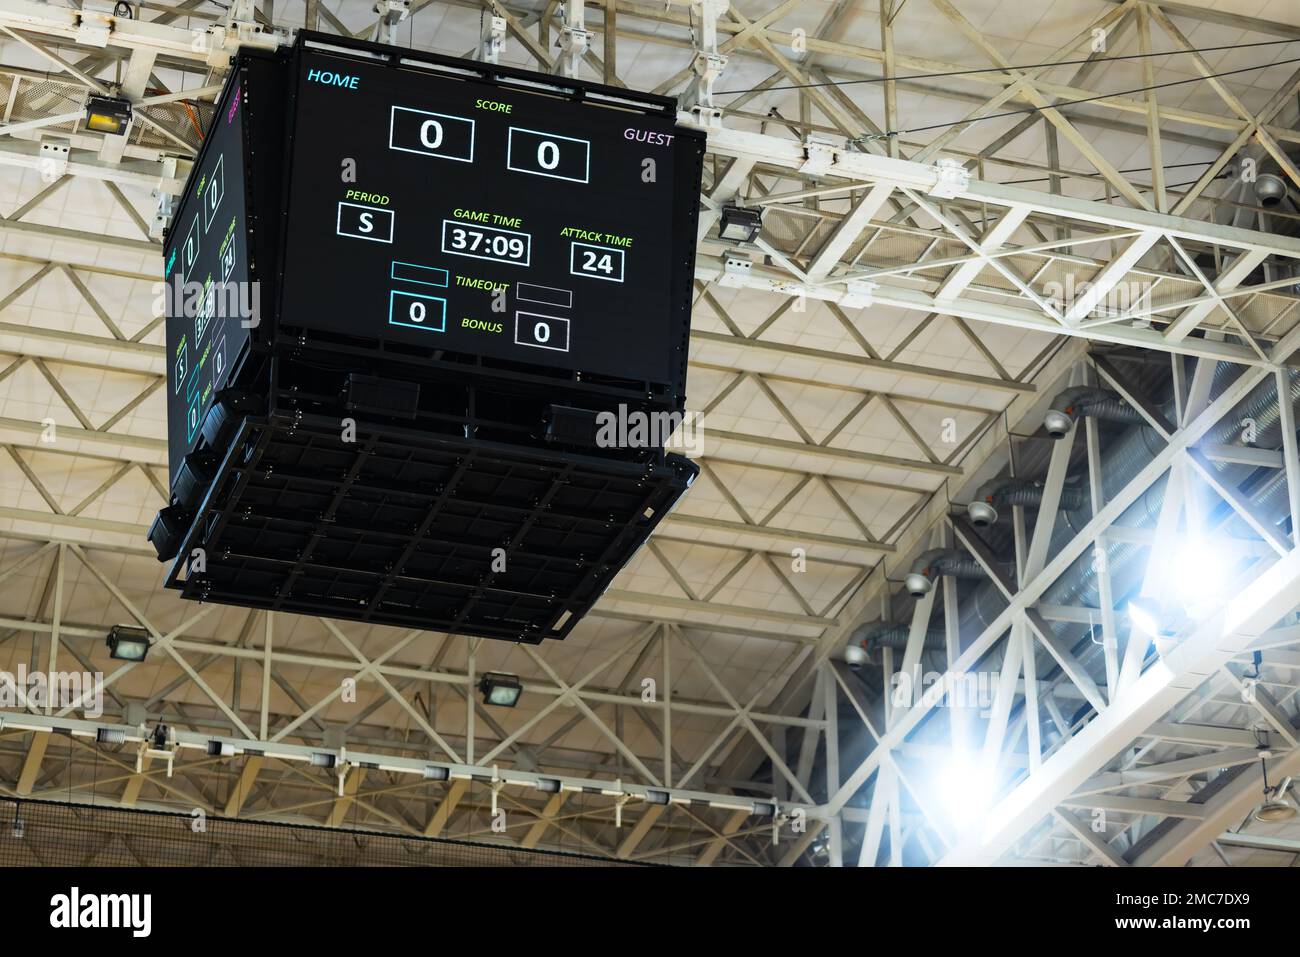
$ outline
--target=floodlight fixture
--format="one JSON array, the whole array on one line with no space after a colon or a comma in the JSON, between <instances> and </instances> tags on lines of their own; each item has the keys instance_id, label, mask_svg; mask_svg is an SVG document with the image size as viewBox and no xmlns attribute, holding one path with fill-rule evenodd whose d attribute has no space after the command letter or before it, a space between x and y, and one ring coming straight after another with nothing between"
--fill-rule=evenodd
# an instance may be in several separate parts
<instances>
[{"instance_id":1,"label":"floodlight fixture","mask_svg":"<svg viewBox=\"0 0 1300 957\"><path fill-rule=\"evenodd\" d=\"M111 628L106 639L111 658L124 661L139 662L144 660L150 647L150 637L147 629L118 625Z\"/></svg>"},{"instance_id":2,"label":"floodlight fixture","mask_svg":"<svg viewBox=\"0 0 1300 957\"><path fill-rule=\"evenodd\" d=\"M87 99L85 125L88 130L113 135L125 135L130 124L132 115L131 103L123 98L92 96Z\"/></svg>"},{"instance_id":3,"label":"floodlight fixture","mask_svg":"<svg viewBox=\"0 0 1300 957\"><path fill-rule=\"evenodd\" d=\"M1283 800L1269 800L1262 804L1254 813L1254 818L1258 821L1266 823L1276 823L1293 819L1297 814L1296 808L1288 802Z\"/></svg>"},{"instance_id":4,"label":"floodlight fixture","mask_svg":"<svg viewBox=\"0 0 1300 957\"><path fill-rule=\"evenodd\" d=\"M720 238L736 242L753 242L760 233L762 224L762 213L760 209L731 204L723 207L721 211L719 231Z\"/></svg>"},{"instance_id":5,"label":"floodlight fixture","mask_svg":"<svg viewBox=\"0 0 1300 957\"><path fill-rule=\"evenodd\" d=\"M490 672L483 675L478 685L478 690L482 693L485 704L513 708L516 704L522 692L522 684L517 676L500 673Z\"/></svg>"}]
</instances>

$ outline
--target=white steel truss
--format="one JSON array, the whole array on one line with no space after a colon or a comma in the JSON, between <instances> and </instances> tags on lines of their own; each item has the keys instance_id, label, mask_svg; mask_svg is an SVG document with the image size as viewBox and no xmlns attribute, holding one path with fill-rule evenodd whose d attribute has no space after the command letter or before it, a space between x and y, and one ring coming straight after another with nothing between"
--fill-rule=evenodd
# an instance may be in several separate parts
<instances>
[{"instance_id":1,"label":"white steel truss","mask_svg":"<svg viewBox=\"0 0 1300 957\"><path fill-rule=\"evenodd\" d=\"M1236 204L1213 184L1245 146L1258 146L1300 185L1290 154L1300 135L1284 124L1300 86L1300 70L1254 111L1187 41L1185 19L1293 38L1295 29L1163 2L1098 3L1096 15L1046 63L1084 56L1092 32L1175 44L1225 105L1220 113L1168 106L1157 93L1111 95L1094 87L1098 61L1063 82L1047 67L1016 69L949 0L925 1L994 68L987 72L895 50L893 32L907 5L881 3L878 49L839 32L847 3L799 39L786 18L802 13L796 0L753 14L715 4L610 2L587 9L491 2L412 2L410 24L435 13L463 14L481 48L480 12L503 21L504 40L541 71L621 83L618 40L657 46L687 65L635 76L634 86L686 94L725 58L723 74L761 67L767 78L733 99L686 96L681 119L709 136L690 372L710 440L701 465L722 506L714 514L675 513L646 550L665 587L611 589L593 617L616 629L579 664L529 650L524 692L549 699L547 715L510 722L474 702L481 648L449 666L444 638L432 664L411 659L409 634L376 646L350 627L321 621L317 648L277 639L278 616L249 617L234 635L202 632L204 608L166 629L116 582L104 563L144 562L144 516L100 508L133 481L165 500L165 440L137 415L166 381L157 321L124 327L97 282L153 280L147 269L106 264L92 251L157 256L151 212L123 192L178 195L229 54L241 44L272 46L290 38L270 8L143 5L132 19L23 0L0 0L0 34L42 66L6 68L0 166L41 170L40 142L53 136L73 150L58 176L0 221L0 231L38 248L0 253L19 273L0 312L47 282L64 282L99 328L0 318L1 379L27 377L62 418L52 446L39 419L0 415L0 443L29 495L0 503L7 547L0 582L41 570L35 609L0 609L3 641L31 640L34 660L91 662L106 622L67 616L68 591L93 586L151 632L168 667L160 687L132 688L125 667L106 718L9 713L0 727L0 777L20 795L76 794L253 817L294 818L580 849L625 858L794 864L884 863L1057 859L1115 864L1184 862L1249 809L1254 781L1245 774L1196 799L1220 768L1245 768L1263 721L1278 777L1296 770L1290 699L1296 542L1252 512L1237 484L1208 462L1267 463L1286 475L1291 513L1300 514L1295 441L1273 450L1207 443L1204 438L1251 388L1283 372L1300 341L1300 240L1281 232L1239 228ZM1050 524L1017 530L1017 574L1009 574L946 507L1006 456L996 421L1031 422L1062 375L1084 367L1150 419L1151 404L1087 343L1195 357L1163 449L1062 548L1049 549ZM999 662L990 718L952 729L951 741L983 729L982 761L1011 769L982 829L959 834L916 766L944 758L925 702L877 717L871 693L836 656L856 624L876 617L894 570L930 539L965 551L1005 595L1006 609L973 640L957 635L955 580L945 577L925 610L944 607L947 669L966 673ZM1223 501L1253 531L1251 584L1170 653L1148 661L1112 607L1054 606L1040 599L1071 563L1106 539L1158 551L1180 512L1145 530L1115 522L1149 488L1176 480ZM128 237L49 224L38 212L71 182L100 182L137 230ZM80 128L81 101L112 73L141 119L132 136L113 141ZM743 695L708 637L759 638L781 651L767 678ZM969 114L927 141L898 128L900 90L969 104ZM1153 184L1144 188L1105 157L1083 130L1124 133L1150 150ZM298 682L320 672L355 677L361 716L342 724ZM724 245L711 230L722 204L761 205L766 228L754 246ZM1173 142L1214 150L1202 174L1182 192L1166 182L1161 152ZM374 12L307 4L307 25L360 37L375 32ZM1101 618L1100 658L1083 660L1054 636L1052 622L1084 622ZM844 439L863 416L880 415L914 452L867 448ZM956 334L986 371L959 370L915 345L941 329ZM52 457L103 476L67 503L40 465ZM982 118L1011 105L1038 110L982 149L970 135ZM88 409L76 383L88 376L133 384L113 409ZM705 544L728 572L701 583L678 567L680 550ZM886 673L909 670L922 656L929 621L915 616L898 660L885 648ZM1039 337L1014 365L986 342L991 326ZM839 337L809 344L781 329L811 307ZM820 388L838 395L836 422L819 425L793 395ZM1047 162L1010 156L1003 148L1036 125L1046 129ZM766 90L792 85L798 116L746 111ZM732 490L739 469L766 474L776 492L758 506ZM779 601L719 598L757 569ZM1268 650L1252 703L1231 698L1258 649ZM783 567L795 547L821 575L815 596ZM699 696L673 695L673 663L689 662L703 679ZM452 733L431 704L435 689L455 695L465 718ZM165 717L176 729L170 749L139 751L147 728ZM813 491L837 519L814 532L799 505ZM1095 473L1107 451L1091 419L1079 437ZM733 408L761 401L781 430L752 427ZM872 746L862 763L842 763L840 744L863 730ZM648 665L663 680L651 702L627 687ZM1223 362L1245 371L1212 399L1208 383ZM955 418L964 439L943 445L926 422ZM994 181L1008 170L1049 179L1043 191ZM868 318L882 312L912 329L886 339ZM486 821L501 806L521 812L502 834ZM1056 137L1074 149L1088 170L1062 167ZM1051 292L1068 275L1091 284L1079 297ZM899 74L968 74L961 88ZM258 674L259 695L241 698L240 669ZM1096 714L1081 727L1062 713L1087 704ZM597 743L564 747L573 728L586 728ZM184 78L185 90L157 92L161 75ZM1045 746L1040 701L1060 736ZM65 743L67 771L46 759ZM1109 813L1102 832L1080 814Z\"/></svg>"}]
</instances>

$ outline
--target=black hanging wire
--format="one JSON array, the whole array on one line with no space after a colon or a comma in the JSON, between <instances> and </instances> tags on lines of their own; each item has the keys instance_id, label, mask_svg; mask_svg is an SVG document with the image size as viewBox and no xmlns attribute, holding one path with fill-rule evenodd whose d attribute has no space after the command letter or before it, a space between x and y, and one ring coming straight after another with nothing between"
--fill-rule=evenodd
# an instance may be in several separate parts
<instances>
[{"instance_id":1,"label":"black hanging wire","mask_svg":"<svg viewBox=\"0 0 1300 957\"><path fill-rule=\"evenodd\" d=\"M1121 96L1126 96L1236 75L1282 65L1300 62L1300 57L1280 61L1195 77L1068 100L1063 100L1043 106L1027 107L950 122L898 130L889 130L857 137L855 142L861 142L894 138L909 134L969 125L979 122L1021 115L1031 115L1062 107L1083 104Z\"/></svg>"},{"instance_id":2,"label":"black hanging wire","mask_svg":"<svg viewBox=\"0 0 1300 957\"><path fill-rule=\"evenodd\" d=\"M734 90L715 91L715 95L738 95L759 92L769 92L845 86L889 82L898 82L922 79L932 79L1048 68L1076 65L1090 65L1139 59L1214 52L1280 45L1300 42L1296 39L1287 39L1177 50L1161 53L1143 53L1030 64L983 68L889 77L870 77L847 80L776 86ZM1260 68L1276 64L1263 64Z\"/></svg>"}]
</instances>

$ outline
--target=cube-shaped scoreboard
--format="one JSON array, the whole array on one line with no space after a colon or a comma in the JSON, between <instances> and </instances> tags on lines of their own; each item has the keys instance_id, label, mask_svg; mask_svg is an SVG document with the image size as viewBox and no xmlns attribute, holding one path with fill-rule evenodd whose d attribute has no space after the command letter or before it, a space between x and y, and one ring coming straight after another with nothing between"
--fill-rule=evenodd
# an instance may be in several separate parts
<instances>
[{"instance_id":1,"label":"cube-shaped scoreboard","mask_svg":"<svg viewBox=\"0 0 1300 957\"><path fill-rule=\"evenodd\" d=\"M566 635L694 478L695 466L657 445L610 447L590 438L598 416L657 417L671 426L682 410L704 137L677 125L673 101L579 81L307 33L288 51L239 55L166 239L171 500L150 533L162 559L175 559L167 583L186 597L530 641Z\"/></svg>"}]
</instances>

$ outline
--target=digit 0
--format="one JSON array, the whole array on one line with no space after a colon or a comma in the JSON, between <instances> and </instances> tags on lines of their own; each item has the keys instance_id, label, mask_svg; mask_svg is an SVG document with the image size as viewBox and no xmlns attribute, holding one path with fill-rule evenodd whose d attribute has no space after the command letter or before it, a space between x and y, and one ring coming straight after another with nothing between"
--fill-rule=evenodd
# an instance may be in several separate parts
<instances>
[{"instance_id":1,"label":"digit 0","mask_svg":"<svg viewBox=\"0 0 1300 957\"><path fill-rule=\"evenodd\" d=\"M537 156L539 166L547 170L554 170L559 164L560 155L558 146L555 142L547 140L542 142L539 146Z\"/></svg>"},{"instance_id":2,"label":"digit 0","mask_svg":"<svg viewBox=\"0 0 1300 957\"><path fill-rule=\"evenodd\" d=\"M437 120L427 120L421 125L420 132L421 143L428 149L435 150L439 148L442 142L443 136L443 127ZM431 141L429 133L431 127L433 130L433 136Z\"/></svg>"}]
</instances>

